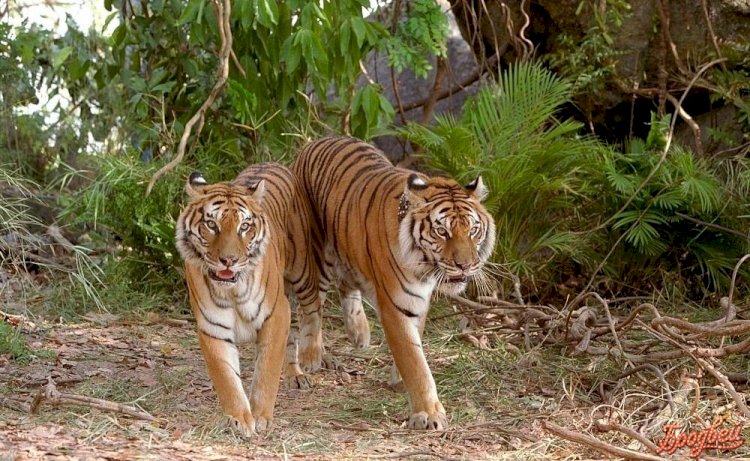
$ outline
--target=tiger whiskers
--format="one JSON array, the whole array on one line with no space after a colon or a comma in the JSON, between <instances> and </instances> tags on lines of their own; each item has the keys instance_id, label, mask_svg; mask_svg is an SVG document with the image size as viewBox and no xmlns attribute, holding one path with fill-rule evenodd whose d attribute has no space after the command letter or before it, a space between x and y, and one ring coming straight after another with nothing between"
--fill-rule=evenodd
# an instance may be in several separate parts
<instances>
[{"instance_id":1,"label":"tiger whiskers","mask_svg":"<svg viewBox=\"0 0 750 461\"><path fill-rule=\"evenodd\" d=\"M490 274L498 278L503 278L509 280L513 280L513 276L511 272L508 268L507 264L496 263L488 261L483 264L482 271Z\"/></svg>"},{"instance_id":2,"label":"tiger whiskers","mask_svg":"<svg viewBox=\"0 0 750 461\"><path fill-rule=\"evenodd\" d=\"M492 296L496 288L496 284L494 280L488 273L492 273L483 267L477 273L472 276L471 280L475 285L477 292L478 296Z\"/></svg>"}]
</instances>

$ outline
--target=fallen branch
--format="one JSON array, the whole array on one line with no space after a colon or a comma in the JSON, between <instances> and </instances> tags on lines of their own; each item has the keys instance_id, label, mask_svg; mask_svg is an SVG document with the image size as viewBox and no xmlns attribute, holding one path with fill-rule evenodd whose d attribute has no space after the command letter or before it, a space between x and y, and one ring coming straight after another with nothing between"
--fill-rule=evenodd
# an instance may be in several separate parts
<instances>
[{"instance_id":1,"label":"fallen branch","mask_svg":"<svg viewBox=\"0 0 750 461\"><path fill-rule=\"evenodd\" d=\"M201 133L206 113L213 104L228 80L230 55L232 51L232 35L230 26L231 0L212 0L217 19L221 42L217 72L217 80L207 98L198 110L189 120L186 124L178 146L177 153L174 159L165 165L154 174L147 187L146 196L148 196L159 178L175 168L181 162L184 157L188 141L194 125L198 124L196 136Z\"/></svg>"},{"instance_id":2,"label":"fallen branch","mask_svg":"<svg viewBox=\"0 0 750 461\"><path fill-rule=\"evenodd\" d=\"M614 446L591 436L567 429L547 421L542 421L542 428L561 438L581 444L586 445L598 451L611 456L616 456L631 460L660 461L668 461L667 459L659 456L634 451Z\"/></svg>"},{"instance_id":3,"label":"fallen branch","mask_svg":"<svg viewBox=\"0 0 750 461\"><path fill-rule=\"evenodd\" d=\"M647 438L633 429L613 421L604 421L600 420L596 422L597 428L605 432L614 431L620 432L636 440L655 454L659 454L659 449L657 445Z\"/></svg>"},{"instance_id":4,"label":"fallen branch","mask_svg":"<svg viewBox=\"0 0 750 461\"><path fill-rule=\"evenodd\" d=\"M13 399L2 397L0 397L0 405L10 409L24 413L29 413L31 408L29 404Z\"/></svg>"},{"instance_id":5,"label":"fallen branch","mask_svg":"<svg viewBox=\"0 0 750 461\"><path fill-rule=\"evenodd\" d=\"M709 363L708 361L701 358L696 358L696 360L700 365L704 369L721 383L732 397L737 405L739 409L746 418L750 419L750 410L745 403L745 398L739 395L730 380Z\"/></svg>"},{"instance_id":6,"label":"fallen branch","mask_svg":"<svg viewBox=\"0 0 750 461\"><path fill-rule=\"evenodd\" d=\"M120 413L139 419L149 421L156 420L153 416L134 407L127 405L96 398L59 392L56 387L55 383L50 377L46 386L39 390L32 402L29 408L29 413L36 414L43 403L47 403L54 406L67 405L82 405L101 410Z\"/></svg>"}]
</instances>

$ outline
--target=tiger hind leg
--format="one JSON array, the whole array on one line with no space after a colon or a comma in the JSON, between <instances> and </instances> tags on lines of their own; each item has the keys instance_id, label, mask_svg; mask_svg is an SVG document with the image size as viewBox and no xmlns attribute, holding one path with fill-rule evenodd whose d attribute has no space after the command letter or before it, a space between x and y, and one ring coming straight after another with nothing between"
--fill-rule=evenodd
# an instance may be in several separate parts
<instances>
[{"instance_id":1,"label":"tiger hind leg","mask_svg":"<svg viewBox=\"0 0 750 461\"><path fill-rule=\"evenodd\" d=\"M340 298L345 328L349 339L353 346L357 349L366 349L370 343L370 330L368 321L364 311L361 292L353 287L343 279L339 285Z\"/></svg>"},{"instance_id":2,"label":"tiger hind leg","mask_svg":"<svg viewBox=\"0 0 750 461\"><path fill-rule=\"evenodd\" d=\"M285 378L286 387L292 389L307 389L313 386L308 376L304 374L300 366L298 358L298 336L297 327L293 326L290 330L287 341L286 354L286 365L284 374Z\"/></svg>"}]
</instances>

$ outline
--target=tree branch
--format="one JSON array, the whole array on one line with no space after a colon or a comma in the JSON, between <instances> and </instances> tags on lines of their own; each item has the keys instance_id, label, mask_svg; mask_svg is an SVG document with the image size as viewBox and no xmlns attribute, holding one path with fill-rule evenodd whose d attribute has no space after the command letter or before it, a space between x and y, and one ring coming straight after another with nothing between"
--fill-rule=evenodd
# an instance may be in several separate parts
<instances>
[{"instance_id":1,"label":"tree branch","mask_svg":"<svg viewBox=\"0 0 750 461\"><path fill-rule=\"evenodd\" d=\"M185 155L186 147L194 125L198 125L195 135L197 136L201 133L206 113L213 104L227 82L229 73L229 62L232 51L232 35L230 26L231 0L211 0L213 5L219 28L221 43L219 55L219 64L217 68L217 80L207 98L195 114L187 122L180 140L175 158L156 172L151 179L147 187L146 196L150 194L155 184L160 177L172 170L181 162Z\"/></svg>"}]
</instances>

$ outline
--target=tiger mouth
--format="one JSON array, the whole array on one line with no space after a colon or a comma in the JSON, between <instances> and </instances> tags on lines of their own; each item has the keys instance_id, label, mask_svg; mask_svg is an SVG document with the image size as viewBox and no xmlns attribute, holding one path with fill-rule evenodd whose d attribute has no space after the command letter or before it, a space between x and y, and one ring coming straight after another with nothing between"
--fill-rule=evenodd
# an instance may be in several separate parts
<instances>
[{"instance_id":1,"label":"tiger mouth","mask_svg":"<svg viewBox=\"0 0 750 461\"><path fill-rule=\"evenodd\" d=\"M239 273L230 270L226 270L216 271L209 269L208 272L209 277L217 281L227 283L234 283L237 281Z\"/></svg>"},{"instance_id":2,"label":"tiger mouth","mask_svg":"<svg viewBox=\"0 0 750 461\"><path fill-rule=\"evenodd\" d=\"M450 276L445 279L448 283L465 283L468 279L469 278L465 275L461 274L461 275Z\"/></svg>"}]
</instances>

